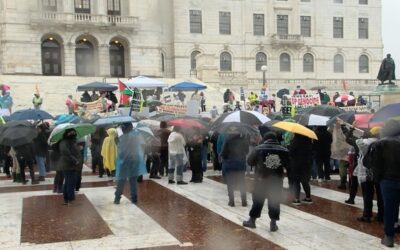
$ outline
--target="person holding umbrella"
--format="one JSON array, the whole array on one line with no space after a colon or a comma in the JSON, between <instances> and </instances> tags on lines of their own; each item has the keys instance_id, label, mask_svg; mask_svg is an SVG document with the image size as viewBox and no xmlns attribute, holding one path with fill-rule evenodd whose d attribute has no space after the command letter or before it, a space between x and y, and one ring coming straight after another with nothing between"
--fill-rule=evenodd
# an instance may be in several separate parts
<instances>
[{"instance_id":1,"label":"person holding umbrella","mask_svg":"<svg viewBox=\"0 0 400 250\"><path fill-rule=\"evenodd\" d=\"M77 133L75 129L66 129L61 140L59 143L59 149L60 157L57 163L58 165L58 169L63 172L64 177L65 181L63 190L64 200L64 205L70 204L75 198L76 174L83 162L81 155L80 150L77 144Z\"/></svg>"}]
</instances>

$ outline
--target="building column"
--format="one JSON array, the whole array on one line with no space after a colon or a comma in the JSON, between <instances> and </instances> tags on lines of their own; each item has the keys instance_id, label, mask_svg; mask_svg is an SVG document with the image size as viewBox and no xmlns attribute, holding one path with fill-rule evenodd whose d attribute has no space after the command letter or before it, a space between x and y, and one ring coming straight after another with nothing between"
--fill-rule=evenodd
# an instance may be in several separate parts
<instances>
[{"instance_id":1,"label":"building column","mask_svg":"<svg viewBox=\"0 0 400 250\"><path fill-rule=\"evenodd\" d=\"M76 76L76 71L75 44L73 43L68 43L64 45L64 74L67 76Z\"/></svg>"},{"instance_id":2,"label":"building column","mask_svg":"<svg viewBox=\"0 0 400 250\"><path fill-rule=\"evenodd\" d=\"M110 62L109 49L109 45L107 44L101 44L99 47L98 55L99 55L98 61L99 63L99 76L106 77L110 77Z\"/></svg>"}]
</instances>

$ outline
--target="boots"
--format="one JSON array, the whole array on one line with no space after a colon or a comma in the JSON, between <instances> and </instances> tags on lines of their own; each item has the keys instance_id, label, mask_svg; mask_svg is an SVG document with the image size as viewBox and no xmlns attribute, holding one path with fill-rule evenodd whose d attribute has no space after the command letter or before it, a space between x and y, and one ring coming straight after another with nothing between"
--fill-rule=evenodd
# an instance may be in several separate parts
<instances>
[{"instance_id":1,"label":"boots","mask_svg":"<svg viewBox=\"0 0 400 250\"><path fill-rule=\"evenodd\" d=\"M16 181L17 183L17 176L16 172L12 172L12 176L14 184Z\"/></svg>"},{"instance_id":2,"label":"boots","mask_svg":"<svg viewBox=\"0 0 400 250\"><path fill-rule=\"evenodd\" d=\"M249 220L243 222L243 226L245 227L252 228L256 228L256 223L255 225L256 218L252 217L250 217Z\"/></svg>"},{"instance_id":3,"label":"boots","mask_svg":"<svg viewBox=\"0 0 400 250\"><path fill-rule=\"evenodd\" d=\"M270 230L271 232L275 232L278 231L279 228L278 227L276 223L276 220L272 219L271 218L270 226Z\"/></svg>"},{"instance_id":4,"label":"boots","mask_svg":"<svg viewBox=\"0 0 400 250\"><path fill-rule=\"evenodd\" d=\"M385 235L383 239L381 240L381 244L385 245L387 247L394 247L394 238L389 236Z\"/></svg>"},{"instance_id":5,"label":"boots","mask_svg":"<svg viewBox=\"0 0 400 250\"><path fill-rule=\"evenodd\" d=\"M22 178L21 174L16 173L16 182L18 183L22 183Z\"/></svg>"},{"instance_id":6,"label":"boots","mask_svg":"<svg viewBox=\"0 0 400 250\"><path fill-rule=\"evenodd\" d=\"M32 185L37 184L39 184L39 181L37 180L35 180L34 171L33 169L30 169L31 183Z\"/></svg>"}]
</instances>

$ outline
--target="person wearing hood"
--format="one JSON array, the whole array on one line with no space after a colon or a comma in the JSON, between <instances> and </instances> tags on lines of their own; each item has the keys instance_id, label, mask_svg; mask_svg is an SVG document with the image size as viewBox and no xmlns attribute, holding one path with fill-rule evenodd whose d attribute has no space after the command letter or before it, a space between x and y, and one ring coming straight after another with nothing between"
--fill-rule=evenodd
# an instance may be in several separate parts
<instances>
[{"instance_id":1,"label":"person wearing hood","mask_svg":"<svg viewBox=\"0 0 400 250\"><path fill-rule=\"evenodd\" d=\"M65 181L63 190L64 200L64 205L68 205L70 203L75 200L76 174L83 162L80 150L77 144L77 132L73 129L67 129L64 133L62 140L59 143L59 159L57 163L58 164L57 168L61 171L63 171Z\"/></svg>"},{"instance_id":2,"label":"person wearing hood","mask_svg":"<svg viewBox=\"0 0 400 250\"><path fill-rule=\"evenodd\" d=\"M266 198L268 199L268 213L271 220L270 225L270 231L274 232L278 230L278 226L276 225L276 221L279 220L280 212L280 204L283 186L283 176L284 172L283 168L288 169L289 165L289 151L278 142L276 135L272 132L267 132L264 137L264 143L256 147L250 154L247 161L250 166L255 166L255 172L256 174L254 190L252 195L253 199L253 204L249 214L249 220L243 222L243 226L252 228L256 227L255 220L261 216L261 212Z\"/></svg>"},{"instance_id":3,"label":"person wearing hood","mask_svg":"<svg viewBox=\"0 0 400 250\"><path fill-rule=\"evenodd\" d=\"M185 149L186 143L181 131L180 127L174 127L172 132L168 137L169 163L168 174L169 184L175 184L174 178L176 168L176 176L177 184L183 185L188 183L183 181L183 170L185 163L185 159L187 159Z\"/></svg>"},{"instance_id":4,"label":"person wearing hood","mask_svg":"<svg viewBox=\"0 0 400 250\"><path fill-rule=\"evenodd\" d=\"M400 200L400 166L399 168L400 156L399 152L400 144L400 133L389 133L390 131L386 132L385 127L389 127L392 125L398 128L399 126L398 121L393 119L385 123L385 126L380 133L382 139L380 139L371 144L367 154L363 160L364 165L370 168L372 172L375 181L379 183L380 185L382 195L384 204L384 237L381 242L384 245L388 247L394 247L395 224L398 219Z\"/></svg>"},{"instance_id":5,"label":"person wearing hood","mask_svg":"<svg viewBox=\"0 0 400 250\"><path fill-rule=\"evenodd\" d=\"M130 184L130 188L131 202L136 204L138 200L137 191L137 181L139 176L145 174L146 172L144 157L144 147L145 143L144 139L138 131L132 131L133 129L132 123L125 123L121 125L123 135L118 139L117 150L117 156L116 173L117 187L115 193L114 204L120 204L121 196L123 192L126 180L128 179Z\"/></svg>"},{"instance_id":6,"label":"person wearing hood","mask_svg":"<svg viewBox=\"0 0 400 250\"><path fill-rule=\"evenodd\" d=\"M103 141L103 143L101 149L101 155L103 159L103 165L108 175L114 176L115 170L115 166L117 155L117 146L116 144L117 132L115 128L111 128L106 131L108 135Z\"/></svg>"}]
</instances>

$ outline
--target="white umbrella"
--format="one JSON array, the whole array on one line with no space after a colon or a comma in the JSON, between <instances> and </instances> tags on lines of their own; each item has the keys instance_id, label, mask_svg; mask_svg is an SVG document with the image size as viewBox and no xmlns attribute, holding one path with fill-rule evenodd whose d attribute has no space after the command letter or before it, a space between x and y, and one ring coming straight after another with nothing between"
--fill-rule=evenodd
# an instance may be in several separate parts
<instances>
[{"instance_id":1,"label":"white umbrella","mask_svg":"<svg viewBox=\"0 0 400 250\"><path fill-rule=\"evenodd\" d=\"M143 76L140 76L136 77L124 82L125 85L131 88L151 88L164 87L168 87L168 84L159 80L150 78Z\"/></svg>"}]
</instances>

